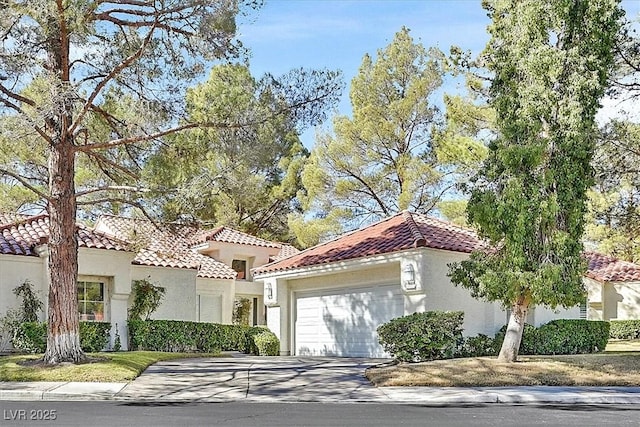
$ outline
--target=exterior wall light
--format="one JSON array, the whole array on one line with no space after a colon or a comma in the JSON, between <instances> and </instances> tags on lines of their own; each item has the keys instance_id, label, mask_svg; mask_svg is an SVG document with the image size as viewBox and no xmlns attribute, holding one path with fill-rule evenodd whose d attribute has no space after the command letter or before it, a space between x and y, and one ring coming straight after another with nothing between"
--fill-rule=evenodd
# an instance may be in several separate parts
<instances>
[{"instance_id":1,"label":"exterior wall light","mask_svg":"<svg viewBox=\"0 0 640 427\"><path fill-rule=\"evenodd\" d=\"M416 287L415 276L415 272L412 264L409 263L405 265L402 271L402 280L404 285L406 289L415 289Z\"/></svg>"},{"instance_id":2,"label":"exterior wall light","mask_svg":"<svg viewBox=\"0 0 640 427\"><path fill-rule=\"evenodd\" d=\"M266 294L267 300L272 300L273 298L273 289L271 284L267 284L266 287Z\"/></svg>"}]
</instances>

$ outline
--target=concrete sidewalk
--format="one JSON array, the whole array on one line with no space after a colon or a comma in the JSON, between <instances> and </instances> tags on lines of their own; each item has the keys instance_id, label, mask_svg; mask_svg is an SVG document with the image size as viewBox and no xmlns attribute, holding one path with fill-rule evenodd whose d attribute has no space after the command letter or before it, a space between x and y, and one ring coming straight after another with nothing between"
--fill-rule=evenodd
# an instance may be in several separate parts
<instances>
[{"instance_id":1,"label":"concrete sidewalk","mask_svg":"<svg viewBox=\"0 0 640 427\"><path fill-rule=\"evenodd\" d=\"M433 405L496 404L640 404L640 387L493 387L471 388L411 387L373 387L363 375L367 367L380 363L379 359L275 357L230 357L228 358L190 359L161 362L149 367L140 377L130 383L38 382L0 382L0 400L108 400L170 402L221 402L236 401L259 402L391 403Z\"/></svg>"}]
</instances>

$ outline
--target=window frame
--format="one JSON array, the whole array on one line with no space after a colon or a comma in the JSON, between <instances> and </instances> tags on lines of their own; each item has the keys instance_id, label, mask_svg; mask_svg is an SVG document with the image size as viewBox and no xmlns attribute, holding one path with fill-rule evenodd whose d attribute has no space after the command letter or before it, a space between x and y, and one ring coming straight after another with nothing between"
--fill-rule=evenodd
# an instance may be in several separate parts
<instances>
[{"instance_id":1,"label":"window frame","mask_svg":"<svg viewBox=\"0 0 640 427\"><path fill-rule=\"evenodd\" d=\"M244 259L237 258L233 258L231 265L231 268L238 273L236 279L239 280L248 280L248 260ZM233 265L237 263L242 263L244 270L239 270Z\"/></svg>"},{"instance_id":2,"label":"window frame","mask_svg":"<svg viewBox=\"0 0 640 427\"><path fill-rule=\"evenodd\" d=\"M109 295L110 283L109 279L105 277L89 276L79 276L76 285L78 291L77 300L77 308L79 319L80 321L91 322L110 322L109 299ZM87 299L87 284L97 284L101 285L101 292L102 301L93 299ZM95 313L87 314L87 303L102 303L102 315L100 319L96 317ZM80 292L80 287L82 283L82 295ZM80 310L82 304L83 311Z\"/></svg>"}]
</instances>

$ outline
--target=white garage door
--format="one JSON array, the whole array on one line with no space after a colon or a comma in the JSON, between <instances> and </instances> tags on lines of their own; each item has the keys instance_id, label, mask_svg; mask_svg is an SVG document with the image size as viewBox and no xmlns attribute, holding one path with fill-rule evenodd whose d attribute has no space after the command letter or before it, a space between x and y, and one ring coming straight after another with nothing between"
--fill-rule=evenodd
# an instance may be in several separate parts
<instances>
[{"instance_id":1,"label":"white garage door","mask_svg":"<svg viewBox=\"0 0 640 427\"><path fill-rule=\"evenodd\" d=\"M297 355L347 356L356 357L389 357L379 344L376 329L379 325L403 314L403 296L399 285L384 286L316 291L296 293L295 350Z\"/></svg>"}]
</instances>

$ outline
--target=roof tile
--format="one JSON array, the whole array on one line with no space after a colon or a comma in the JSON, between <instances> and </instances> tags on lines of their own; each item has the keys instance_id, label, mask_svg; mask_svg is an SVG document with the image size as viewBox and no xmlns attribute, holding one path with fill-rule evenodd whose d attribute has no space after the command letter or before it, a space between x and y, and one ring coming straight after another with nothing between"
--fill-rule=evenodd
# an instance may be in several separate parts
<instances>
[{"instance_id":1,"label":"roof tile","mask_svg":"<svg viewBox=\"0 0 640 427\"><path fill-rule=\"evenodd\" d=\"M98 225L101 229L105 228L119 238L131 242L132 246L140 248L133 261L135 264L153 266L192 269L198 270L198 277L224 279L234 279L237 274L231 267L210 257L201 254L190 248L192 241L189 236L201 234L200 230L195 227L187 225L161 223L155 224L150 221L105 215L100 217Z\"/></svg>"},{"instance_id":2,"label":"roof tile","mask_svg":"<svg viewBox=\"0 0 640 427\"><path fill-rule=\"evenodd\" d=\"M347 234L334 240L319 245L256 269L256 274L292 270L298 268L320 265L400 251L418 247L425 247L467 253L487 246L473 230L420 214L403 212L387 219ZM640 265L615 259L611 257L593 252L585 252L588 263L588 269L586 276L599 281L614 282L640 281Z\"/></svg>"},{"instance_id":3,"label":"roof tile","mask_svg":"<svg viewBox=\"0 0 640 427\"><path fill-rule=\"evenodd\" d=\"M17 255L38 256L34 249L35 246L45 244L48 240L50 232L49 229L49 217L44 214L22 218L20 216L14 217L17 221L0 226L0 253L5 254ZM122 251L126 250L126 244L103 234L87 228L79 223L76 227L78 239L78 244L81 247L116 250Z\"/></svg>"},{"instance_id":4,"label":"roof tile","mask_svg":"<svg viewBox=\"0 0 640 427\"><path fill-rule=\"evenodd\" d=\"M260 238L225 226L221 226L211 230L206 230L198 231L192 241L193 244L203 243L208 241L212 241L237 244L273 248L280 248L282 244L266 240Z\"/></svg>"},{"instance_id":5,"label":"roof tile","mask_svg":"<svg viewBox=\"0 0 640 427\"><path fill-rule=\"evenodd\" d=\"M621 282L640 281L640 266L630 262L620 260L613 257L593 252L584 252L588 262L588 269L586 276L595 280L603 282Z\"/></svg>"},{"instance_id":6,"label":"roof tile","mask_svg":"<svg viewBox=\"0 0 640 427\"><path fill-rule=\"evenodd\" d=\"M423 246L433 248L469 253L475 249L484 247L483 243L472 230L461 227L429 217L405 211L386 219L350 233L331 241L319 245L256 269L256 274L288 270L390 253Z\"/></svg>"}]
</instances>

